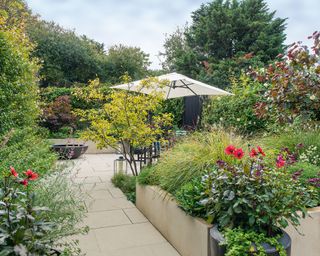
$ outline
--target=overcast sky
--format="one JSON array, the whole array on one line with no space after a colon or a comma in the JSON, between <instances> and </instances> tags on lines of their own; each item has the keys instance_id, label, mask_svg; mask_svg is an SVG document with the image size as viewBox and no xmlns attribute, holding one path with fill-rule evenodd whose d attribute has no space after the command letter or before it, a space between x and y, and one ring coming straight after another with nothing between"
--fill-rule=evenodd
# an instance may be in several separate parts
<instances>
[{"instance_id":1,"label":"overcast sky","mask_svg":"<svg viewBox=\"0 0 320 256\"><path fill-rule=\"evenodd\" d=\"M77 34L84 34L91 38L104 43L106 47L116 44L122 44L132 46L137 46L150 55L150 59L152 62L151 68L159 68L159 60L157 56L159 52L163 50L163 46L165 35L174 32L178 26L183 26L190 18L191 12L195 10L203 3L208 2L204 0L26 0L30 8L36 13L40 14L43 19L56 22L66 28L75 29ZM303 41L316 30L320 30L320 21L319 16L320 4L320 0L267 0L271 10L277 10L277 17L288 17L286 34L287 32L287 43L291 43L295 41Z\"/></svg>"}]
</instances>

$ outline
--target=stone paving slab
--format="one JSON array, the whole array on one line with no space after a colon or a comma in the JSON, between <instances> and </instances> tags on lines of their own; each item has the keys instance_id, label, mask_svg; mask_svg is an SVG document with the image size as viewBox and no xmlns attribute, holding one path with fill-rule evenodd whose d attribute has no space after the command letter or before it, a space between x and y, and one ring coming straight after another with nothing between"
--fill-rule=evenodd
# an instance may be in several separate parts
<instances>
[{"instance_id":1,"label":"stone paving slab","mask_svg":"<svg viewBox=\"0 0 320 256\"><path fill-rule=\"evenodd\" d=\"M78 159L67 162L68 168L72 169L71 180L78 185L83 194L87 210L87 214L83 224L89 226L90 230L88 234L76 236L79 241L80 249L88 256L180 256L177 252L153 226L135 206L134 204L128 201L120 189L114 187L110 181L113 175L113 162L118 156L114 154L87 154ZM67 161L61 161L62 165Z\"/></svg>"}]
</instances>

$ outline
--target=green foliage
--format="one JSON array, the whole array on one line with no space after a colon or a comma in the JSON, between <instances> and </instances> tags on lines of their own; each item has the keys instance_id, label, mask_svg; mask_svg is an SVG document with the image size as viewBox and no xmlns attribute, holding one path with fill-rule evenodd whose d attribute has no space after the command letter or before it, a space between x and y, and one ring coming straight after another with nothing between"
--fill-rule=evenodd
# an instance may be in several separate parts
<instances>
[{"instance_id":1,"label":"green foliage","mask_svg":"<svg viewBox=\"0 0 320 256\"><path fill-rule=\"evenodd\" d=\"M140 79L147 76L150 63L148 54L144 53L140 48L120 45L111 46L106 53L103 45L85 36L79 36L73 31L65 29L54 23L41 20L38 17L28 21L27 31L30 38L36 45L33 55L42 60L43 64L40 70L42 86L50 86L69 87L76 83L85 83L98 77L101 81L110 84L120 83L122 74L127 73L134 79Z\"/></svg>"},{"instance_id":2,"label":"green foliage","mask_svg":"<svg viewBox=\"0 0 320 256\"><path fill-rule=\"evenodd\" d=\"M192 216L206 218L207 216L207 211L205 205L201 204L200 202L206 198L206 196L203 192L208 188L205 188L204 184L199 177L197 177L190 182L185 184L176 192L176 196L175 197L177 201L179 206L187 213Z\"/></svg>"},{"instance_id":3,"label":"green foliage","mask_svg":"<svg viewBox=\"0 0 320 256\"><path fill-rule=\"evenodd\" d=\"M278 152L285 146L291 151L294 152L297 150L297 145L302 144L299 148L300 154L304 153L308 148L316 146L315 154L320 156L320 133L319 129L311 130L304 130L300 129L300 130L294 129L296 130L287 130L261 138L255 140L253 143L259 143L273 149Z\"/></svg>"},{"instance_id":4,"label":"green foliage","mask_svg":"<svg viewBox=\"0 0 320 256\"><path fill-rule=\"evenodd\" d=\"M128 74L133 80L136 80L144 78L148 75L148 68L151 62L149 60L149 55L143 52L140 48L136 47L132 47L121 45L116 45L109 48L107 53L106 60L105 73L108 82L112 84L121 83L121 78L124 74Z\"/></svg>"},{"instance_id":5,"label":"green foliage","mask_svg":"<svg viewBox=\"0 0 320 256\"><path fill-rule=\"evenodd\" d=\"M2 147L0 147L0 169L3 170L8 169L10 165L15 165L16 168L20 170L27 166L38 173L42 176L51 169L55 162L57 158L55 154L51 152L50 146L48 142L43 139L43 135L38 131L33 128L24 128L26 129L16 130L9 135L7 143ZM5 140L5 138L1 138L0 141Z\"/></svg>"},{"instance_id":6,"label":"green foliage","mask_svg":"<svg viewBox=\"0 0 320 256\"><path fill-rule=\"evenodd\" d=\"M266 243L276 248L279 256L285 256L287 255L283 247L278 240L281 236L269 237L261 233L257 233L251 230L245 230L238 228L234 229L228 229L224 232L225 242L223 243L226 247L226 256L239 256L250 255L263 256L267 256L264 248L261 243Z\"/></svg>"},{"instance_id":7,"label":"green foliage","mask_svg":"<svg viewBox=\"0 0 320 256\"><path fill-rule=\"evenodd\" d=\"M205 171L214 166L218 159L224 159L224 155L223 151L226 146L232 142L236 142L240 143L240 139L235 136L233 137L219 130L215 130L210 133L196 133L177 143L173 148L162 154L162 156L157 164L153 166L149 173L150 177L149 180L156 180L163 189L174 195L185 184L192 181L194 178L201 177Z\"/></svg>"},{"instance_id":8,"label":"green foliage","mask_svg":"<svg viewBox=\"0 0 320 256\"><path fill-rule=\"evenodd\" d=\"M1 255L7 256L20 255L47 255L51 253L53 248L53 242L47 238L47 234L55 227L54 223L51 223L49 219L45 217L45 212L50 210L46 207L40 207L34 202L35 194L29 189L28 181L32 182L26 178L20 178L21 174L11 170L5 169L9 171L3 171L0 183L0 209L1 213L0 218L0 227L1 231L0 238L0 247Z\"/></svg>"},{"instance_id":9,"label":"green foliage","mask_svg":"<svg viewBox=\"0 0 320 256\"><path fill-rule=\"evenodd\" d=\"M258 83L251 82L247 77L243 76L238 80L234 80L232 83L232 90L233 96L212 98L207 103L204 109L203 119L202 124L205 126L212 126L221 127L228 130L233 130L242 135L254 135L267 129L267 121L263 119L258 118L254 110L255 104L261 100L263 90L264 90L263 86Z\"/></svg>"},{"instance_id":10,"label":"green foliage","mask_svg":"<svg viewBox=\"0 0 320 256\"><path fill-rule=\"evenodd\" d=\"M262 0L227 1L219 0L214 0L204 4L197 10L192 13L192 21L189 27L183 29L179 29L166 40L165 45L165 57L164 68L177 71L195 78L222 88L229 86L229 77L233 75L239 77L241 69L245 69L251 66L260 66L267 63L278 55L284 51L285 29L285 19L275 18L275 12L271 12L268 7L266 2Z\"/></svg>"},{"instance_id":11,"label":"green foliage","mask_svg":"<svg viewBox=\"0 0 320 256\"><path fill-rule=\"evenodd\" d=\"M137 176L137 182L141 185L159 185L159 180L157 176L153 174L154 168L151 166L145 166L147 167L143 167L139 174L139 176Z\"/></svg>"},{"instance_id":12,"label":"green foliage","mask_svg":"<svg viewBox=\"0 0 320 256\"><path fill-rule=\"evenodd\" d=\"M122 173L118 173L113 176L111 180L115 187L119 188L126 196L128 200L134 203L135 203L136 199L136 176L130 176Z\"/></svg>"},{"instance_id":13,"label":"green foliage","mask_svg":"<svg viewBox=\"0 0 320 256\"><path fill-rule=\"evenodd\" d=\"M41 80L41 85L46 86L50 85L55 86L70 86L73 82L87 83L89 79L94 79L98 76L105 80L106 78L104 73L105 57L103 45L87 38L84 36L80 37L76 35L74 31L67 30L51 22L42 21L38 19L29 22L27 28L28 35L30 38L36 45L33 55L42 60L43 64L40 70Z\"/></svg>"},{"instance_id":14,"label":"green foliage","mask_svg":"<svg viewBox=\"0 0 320 256\"><path fill-rule=\"evenodd\" d=\"M0 85L1 83L0 92L0 135L3 135L11 129L17 127L33 126L39 113L39 110L37 105L38 93L36 73L38 72L38 67L34 59L29 58L32 47L26 38L23 30L18 28L9 29L5 28L0 30Z\"/></svg>"},{"instance_id":15,"label":"green foliage","mask_svg":"<svg viewBox=\"0 0 320 256\"><path fill-rule=\"evenodd\" d=\"M177 127L181 127L182 126L182 122L184 110L184 105L183 98L179 98L177 99L173 99L165 100L162 105L161 110L161 112L166 113L171 113L173 116L173 125Z\"/></svg>"}]
</instances>

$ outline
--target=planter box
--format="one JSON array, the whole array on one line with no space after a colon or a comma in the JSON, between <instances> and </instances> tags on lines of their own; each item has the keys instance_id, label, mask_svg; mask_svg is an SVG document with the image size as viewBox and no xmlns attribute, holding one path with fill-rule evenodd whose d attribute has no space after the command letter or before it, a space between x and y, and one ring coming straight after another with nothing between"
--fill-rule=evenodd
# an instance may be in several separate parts
<instances>
[{"instance_id":1,"label":"planter box","mask_svg":"<svg viewBox=\"0 0 320 256\"><path fill-rule=\"evenodd\" d=\"M210 254L209 243L209 229L212 227L200 219L189 216L178 207L176 201L166 192L155 186L142 186L137 184L136 195L137 196L136 203L137 207L162 234L168 241L183 256L216 256ZM291 256L318 256L320 251L320 207L309 209L309 216L301 220L301 226L297 229L304 235L300 235L294 228L290 226L285 230L290 236L292 240Z\"/></svg>"},{"instance_id":2,"label":"planter box","mask_svg":"<svg viewBox=\"0 0 320 256\"><path fill-rule=\"evenodd\" d=\"M86 152L86 154L99 154L118 153L114 149L110 147L102 149L98 149L96 145L93 141L84 141L80 139L74 138L70 138L72 139L49 139L49 141L53 144L64 144L68 143L77 144L84 144L88 146L88 148Z\"/></svg>"},{"instance_id":3,"label":"planter box","mask_svg":"<svg viewBox=\"0 0 320 256\"><path fill-rule=\"evenodd\" d=\"M207 224L206 222L201 219L192 217L188 215L178 207L176 201L169 194L155 186L141 186L137 184L136 192L137 192L136 206L162 234L175 249L183 256L209 256L209 230L212 226Z\"/></svg>"},{"instance_id":4,"label":"planter box","mask_svg":"<svg viewBox=\"0 0 320 256\"><path fill-rule=\"evenodd\" d=\"M290 236L292 240L291 256L319 256L320 252L320 207L316 207L308 210L309 216L301 220L301 224L298 228L298 231L304 235L301 235L291 226L286 229L286 231Z\"/></svg>"}]
</instances>

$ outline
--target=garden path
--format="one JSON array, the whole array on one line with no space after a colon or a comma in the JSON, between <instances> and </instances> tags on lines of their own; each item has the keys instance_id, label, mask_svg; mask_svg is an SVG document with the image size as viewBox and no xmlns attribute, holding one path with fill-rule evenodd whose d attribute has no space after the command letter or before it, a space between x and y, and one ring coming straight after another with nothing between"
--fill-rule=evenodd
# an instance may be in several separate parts
<instances>
[{"instance_id":1,"label":"garden path","mask_svg":"<svg viewBox=\"0 0 320 256\"><path fill-rule=\"evenodd\" d=\"M113 162L116 158L116 154L85 154L81 159L74 160L73 177L74 182L78 183L81 190L85 192L85 201L87 212L88 213L83 223L91 228L87 235L76 236L79 241L81 250L89 256L180 256L177 252L165 239L159 232L140 212L133 203L128 201L122 191L114 187L110 181L113 174Z\"/></svg>"}]
</instances>

